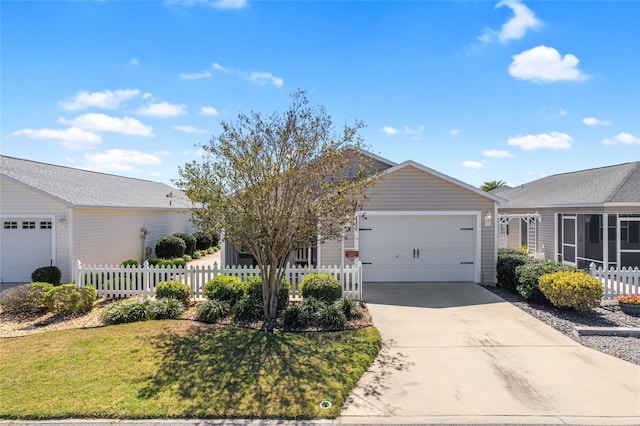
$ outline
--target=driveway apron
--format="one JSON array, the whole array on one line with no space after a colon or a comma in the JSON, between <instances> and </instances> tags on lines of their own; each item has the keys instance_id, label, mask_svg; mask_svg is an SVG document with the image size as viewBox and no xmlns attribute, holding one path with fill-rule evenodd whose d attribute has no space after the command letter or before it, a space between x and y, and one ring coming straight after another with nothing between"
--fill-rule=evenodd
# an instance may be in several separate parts
<instances>
[{"instance_id":1,"label":"driveway apron","mask_svg":"<svg viewBox=\"0 0 640 426\"><path fill-rule=\"evenodd\" d=\"M364 294L375 325L382 335L384 347L377 359L363 376L350 396L338 421L344 423L507 423L582 424L640 424L640 366L601 353L581 345L476 284L470 283L377 283L364 285Z\"/></svg>"}]
</instances>

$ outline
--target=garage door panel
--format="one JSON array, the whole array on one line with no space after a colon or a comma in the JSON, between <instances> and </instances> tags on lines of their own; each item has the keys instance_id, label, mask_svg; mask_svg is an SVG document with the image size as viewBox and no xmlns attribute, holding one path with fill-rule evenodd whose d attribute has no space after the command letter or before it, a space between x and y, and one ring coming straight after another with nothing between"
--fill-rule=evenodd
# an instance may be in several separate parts
<instances>
[{"instance_id":1,"label":"garage door panel","mask_svg":"<svg viewBox=\"0 0 640 426\"><path fill-rule=\"evenodd\" d=\"M361 220L360 227L366 229L360 232L360 257L363 263L363 281L379 282L384 281L473 281L475 269L474 261L475 253L475 216L443 216L435 215L413 216L370 216Z\"/></svg>"},{"instance_id":2,"label":"garage door panel","mask_svg":"<svg viewBox=\"0 0 640 426\"><path fill-rule=\"evenodd\" d=\"M2 220L0 232L0 277L3 282L30 282L31 274L36 268L50 265L52 258L52 230L50 218L11 218ZM31 228L23 223L25 223L34 223ZM15 228L11 227L11 222L15 223Z\"/></svg>"}]
</instances>

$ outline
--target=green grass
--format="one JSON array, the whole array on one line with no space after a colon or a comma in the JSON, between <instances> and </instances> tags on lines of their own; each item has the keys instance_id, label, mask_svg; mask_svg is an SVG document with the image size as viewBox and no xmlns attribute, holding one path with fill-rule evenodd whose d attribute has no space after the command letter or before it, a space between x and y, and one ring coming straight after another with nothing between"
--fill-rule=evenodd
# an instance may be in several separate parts
<instances>
[{"instance_id":1,"label":"green grass","mask_svg":"<svg viewBox=\"0 0 640 426\"><path fill-rule=\"evenodd\" d=\"M379 333L372 327L335 333L268 333L251 329L209 326L192 322L164 320L140 322L92 329L70 330L0 340L0 418L14 419L93 418L275 418L298 419L336 417L354 385L378 353L381 343ZM319 409L319 402L327 400L333 404L330 409Z\"/></svg>"}]
</instances>

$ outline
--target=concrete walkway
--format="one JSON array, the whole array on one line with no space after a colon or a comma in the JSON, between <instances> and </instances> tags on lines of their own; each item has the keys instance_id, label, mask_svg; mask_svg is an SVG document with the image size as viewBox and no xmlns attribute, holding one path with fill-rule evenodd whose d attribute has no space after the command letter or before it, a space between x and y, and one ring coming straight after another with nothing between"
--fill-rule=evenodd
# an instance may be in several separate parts
<instances>
[{"instance_id":1,"label":"concrete walkway","mask_svg":"<svg viewBox=\"0 0 640 426\"><path fill-rule=\"evenodd\" d=\"M640 424L640 367L585 347L522 311L478 285L468 283L392 284L364 284L364 295L376 326L381 332L384 343L383 351L352 392L338 423L424 423L581 424Z\"/></svg>"}]
</instances>

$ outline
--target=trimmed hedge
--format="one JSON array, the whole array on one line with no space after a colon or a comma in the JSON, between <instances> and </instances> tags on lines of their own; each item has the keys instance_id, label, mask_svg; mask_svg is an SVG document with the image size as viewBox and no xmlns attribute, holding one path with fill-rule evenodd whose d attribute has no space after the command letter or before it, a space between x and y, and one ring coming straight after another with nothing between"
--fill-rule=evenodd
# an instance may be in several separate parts
<instances>
[{"instance_id":1,"label":"trimmed hedge","mask_svg":"<svg viewBox=\"0 0 640 426\"><path fill-rule=\"evenodd\" d=\"M31 275L32 282L44 282L53 284L55 286L60 285L61 279L61 272L59 268L55 266L49 266L45 267L37 268Z\"/></svg>"},{"instance_id":2,"label":"trimmed hedge","mask_svg":"<svg viewBox=\"0 0 640 426\"><path fill-rule=\"evenodd\" d=\"M516 292L519 282L516 270L517 267L525 264L532 259L529 255L525 254L519 249L507 248L502 248L498 250L497 271L497 277L498 285L512 292Z\"/></svg>"},{"instance_id":3,"label":"trimmed hedge","mask_svg":"<svg viewBox=\"0 0 640 426\"><path fill-rule=\"evenodd\" d=\"M219 275L205 284L203 292L204 292L206 298L213 300L219 300L223 302L228 302L232 307L239 300L241 299L244 294L244 284L240 278L232 276Z\"/></svg>"},{"instance_id":4,"label":"trimmed hedge","mask_svg":"<svg viewBox=\"0 0 640 426\"><path fill-rule=\"evenodd\" d=\"M518 278L519 283L516 287L517 291L526 299L542 302L547 300L539 288L538 280L541 276L552 273L562 271L577 271L576 267L564 264L548 259L530 259L524 264L516 267L515 273Z\"/></svg>"},{"instance_id":5,"label":"trimmed hedge","mask_svg":"<svg viewBox=\"0 0 640 426\"><path fill-rule=\"evenodd\" d=\"M586 311L599 305L604 292L602 283L596 278L591 276L585 272L579 271L575 272L567 271L562 271L541 276L539 280L539 288L546 298L556 307L568 307L580 311Z\"/></svg>"},{"instance_id":6,"label":"trimmed hedge","mask_svg":"<svg viewBox=\"0 0 640 426\"><path fill-rule=\"evenodd\" d=\"M263 306L262 281L261 277L250 277L245 283L245 294L249 297L258 302ZM289 298L290 286L289 282L283 279L277 296L277 311L281 311L287 307L289 302Z\"/></svg>"},{"instance_id":7,"label":"trimmed hedge","mask_svg":"<svg viewBox=\"0 0 640 426\"><path fill-rule=\"evenodd\" d=\"M156 243L155 248L155 252L158 257L163 259L167 259L180 258L185 254L186 248L186 244L182 239L175 236L166 236L159 239Z\"/></svg>"},{"instance_id":8,"label":"trimmed hedge","mask_svg":"<svg viewBox=\"0 0 640 426\"><path fill-rule=\"evenodd\" d=\"M155 289L155 295L156 299L171 298L179 301L185 305L189 304L190 291L190 287L186 284L179 282L175 281L159 282Z\"/></svg>"},{"instance_id":9,"label":"trimmed hedge","mask_svg":"<svg viewBox=\"0 0 640 426\"><path fill-rule=\"evenodd\" d=\"M46 294L55 287L51 283L33 282L35 283L26 284L10 288L0 293L0 305L5 313L17 315L30 315L39 314L47 310L47 306L45 298Z\"/></svg>"},{"instance_id":10,"label":"trimmed hedge","mask_svg":"<svg viewBox=\"0 0 640 426\"><path fill-rule=\"evenodd\" d=\"M196 237L192 234L184 232L180 233L174 233L173 236L181 239L185 244L185 250L184 254L191 256L195 252L196 248ZM179 256L174 256L177 257Z\"/></svg>"},{"instance_id":11,"label":"trimmed hedge","mask_svg":"<svg viewBox=\"0 0 640 426\"><path fill-rule=\"evenodd\" d=\"M47 306L50 311L62 316L71 315L75 315L87 312L91 310L98 294L95 289L90 285L83 287L78 287L74 284L70 283L54 287L46 293L45 298Z\"/></svg>"},{"instance_id":12,"label":"trimmed hedge","mask_svg":"<svg viewBox=\"0 0 640 426\"><path fill-rule=\"evenodd\" d=\"M199 231L194 234L196 241L196 250L206 250L214 245L214 241L213 234L209 232L203 231Z\"/></svg>"},{"instance_id":13,"label":"trimmed hedge","mask_svg":"<svg viewBox=\"0 0 640 426\"><path fill-rule=\"evenodd\" d=\"M300 285L301 291L303 298L312 297L319 300L331 303L342 298L342 288L340 282L332 275L324 273L315 273L313 274L306 275Z\"/></svg>"}]
</instances>

